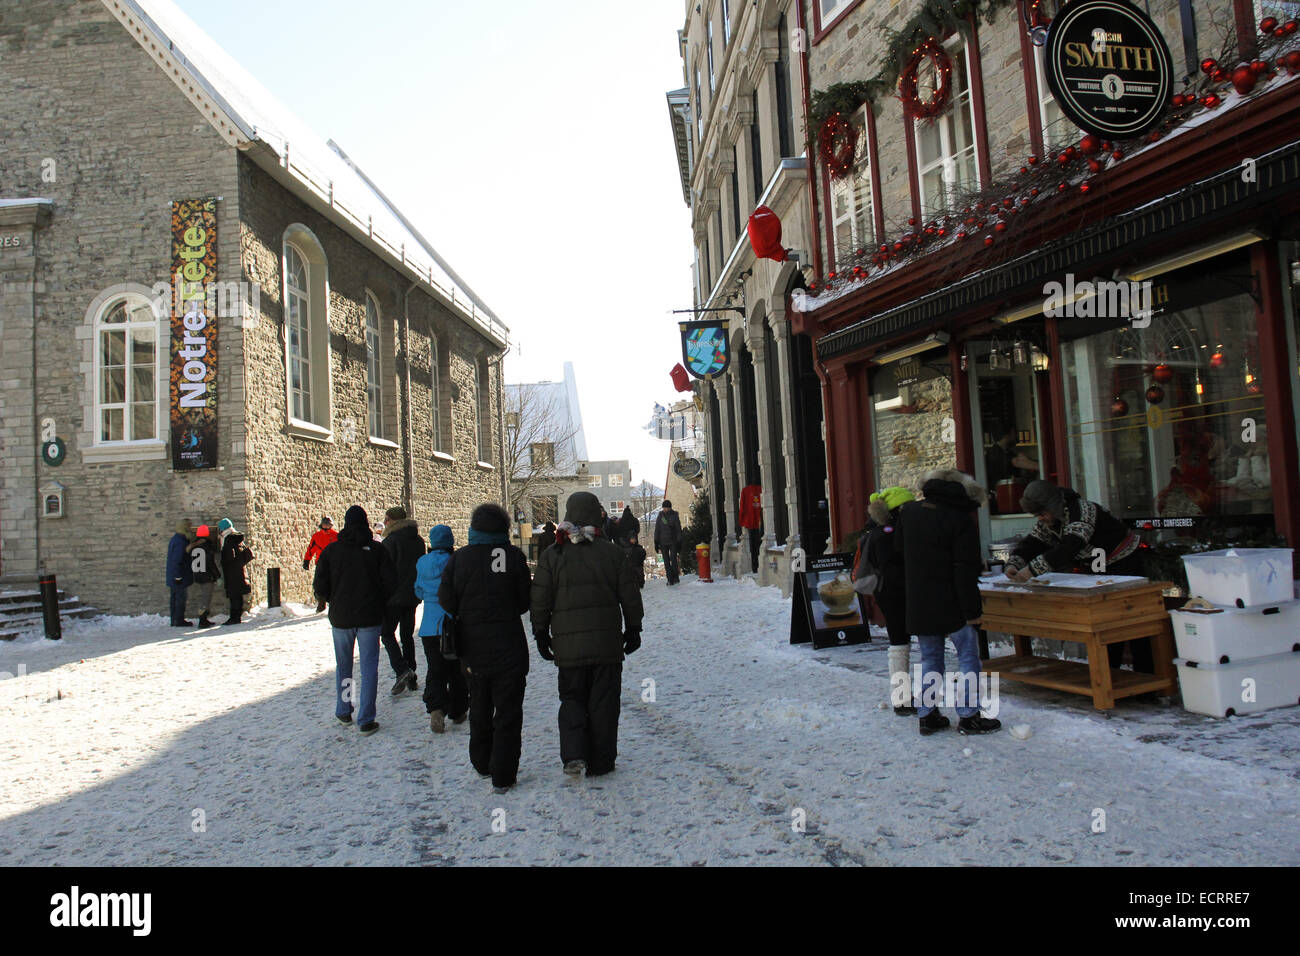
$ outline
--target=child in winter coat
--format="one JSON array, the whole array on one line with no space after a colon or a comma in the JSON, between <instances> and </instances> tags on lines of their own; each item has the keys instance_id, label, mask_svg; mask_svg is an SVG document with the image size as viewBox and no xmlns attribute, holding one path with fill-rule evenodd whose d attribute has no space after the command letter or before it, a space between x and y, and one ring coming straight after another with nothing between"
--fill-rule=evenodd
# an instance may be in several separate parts
<instances>
[{"instance_id":1,"label":"child in winter coat","mask_svg":"<svg viewBox=\"0 0 1300 956\"><path fill-rule=\"evenodd\" d=\"M440 639L449 616L438 600L438 592L444 570L454 548L453 534L449 526L440 523L429 531L430 552L417 560L414 590L424 607L419 633L428 667L423 699L430 718L430 728L433 733L444 733L446 717L458 724L465 721L468 707L468 688L458 661L444 658L440 652Z\"/></svg>"}]
</instances>

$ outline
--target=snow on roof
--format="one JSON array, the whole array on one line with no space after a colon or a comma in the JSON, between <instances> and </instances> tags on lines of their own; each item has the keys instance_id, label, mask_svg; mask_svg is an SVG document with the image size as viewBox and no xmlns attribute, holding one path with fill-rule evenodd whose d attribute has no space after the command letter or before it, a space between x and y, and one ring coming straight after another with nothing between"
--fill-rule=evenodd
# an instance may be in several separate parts
<instances>
[{"instance_id":1,"label":"snow on roof","mask_svg":"<svg viewBox=\"0 0 1300 956\"><path fill-rule=\"evenodd\" d=\"M147 39L133 29L127 18L138 20L166 52L182 66L248 142L239 144L241 149L258 142L270 148L295 183L311 191L321 201L401 262L411 273L428 283L488 334L504 343L509 331L486 304L463 282L417 229L355 164L332 142L320 137L169 0L102 0L148 51Z\"/></svg>"}]
</instances>

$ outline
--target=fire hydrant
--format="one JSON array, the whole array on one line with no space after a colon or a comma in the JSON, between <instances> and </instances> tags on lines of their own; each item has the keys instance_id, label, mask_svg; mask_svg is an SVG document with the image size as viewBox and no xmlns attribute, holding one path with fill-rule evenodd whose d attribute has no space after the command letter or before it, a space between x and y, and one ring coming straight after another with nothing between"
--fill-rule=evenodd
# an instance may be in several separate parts
<instances>
[{"instance_id":1,"label":"fire hydrant","mask_svg":"<svg viewBox=\"0 0 1300 956\"><path fill-rule=\"evenodd\" d=\"M698 577L699 582L712 583L711 572L710 551L708 543L701 543L696 546Z\"/></svg>"}]
</instances>

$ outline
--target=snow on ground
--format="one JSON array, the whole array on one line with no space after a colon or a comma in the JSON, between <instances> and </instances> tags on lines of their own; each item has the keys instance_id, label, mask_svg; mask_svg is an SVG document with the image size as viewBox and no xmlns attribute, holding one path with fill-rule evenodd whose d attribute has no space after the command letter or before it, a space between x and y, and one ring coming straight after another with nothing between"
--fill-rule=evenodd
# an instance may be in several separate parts
<instances>
[{"instance_id":1,"label":"snow on ground","mask_svg":"<svg viewBox=\"0 0 1300 956\"><path fill-rule=\"evenodd\" d=\"M687 576L679 587L647 582L644 647L625 663L618 771L603 779L571 781L559 770L555 669L534 655L526 700L524 749L518 786L498 797L467 763L468 724L434 737L418 695L389 698L392 677L382 654L378 734L365 738L332 718L333 658L328 625L309 608L257 609L239 626L201 631L170 629L158 615L67 623L62 643L33 636L1 647L0 698L0 865L271 864L1045 864L1300 864L1300 709L1215 721L1159 704L1126 702L1105 715L1081 697L1003 683L999 702L1004 731L987 737L919 736L915 720L889 711L885 642L820 650L788 644L789 603L774 589L726 580L704 585ZM1006 729L1021 722L1033 728L1029 740L1015 740Z\"/></svg>"}]
</instances>

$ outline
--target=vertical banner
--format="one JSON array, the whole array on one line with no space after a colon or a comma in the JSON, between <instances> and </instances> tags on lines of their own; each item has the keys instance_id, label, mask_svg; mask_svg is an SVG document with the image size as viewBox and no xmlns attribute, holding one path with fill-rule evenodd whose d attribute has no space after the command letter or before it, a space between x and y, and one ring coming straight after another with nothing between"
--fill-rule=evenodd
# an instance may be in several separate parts
<instances>
[{"instance_id":1,"label":"vertical banner","mask_svg":"<svg viewBox=\"0 0 1300 956\"><path fill-rule=\"evenodd\" d=\"M216 198L175 201L172 205L172 245L171 258L172 304L169 394L173 470L179 471L207 469L217 467L217 323L210 305L216 298L208 292L217 279Z\"/></svg>"}]
</instances>

